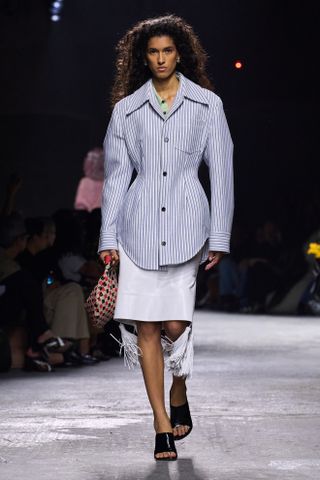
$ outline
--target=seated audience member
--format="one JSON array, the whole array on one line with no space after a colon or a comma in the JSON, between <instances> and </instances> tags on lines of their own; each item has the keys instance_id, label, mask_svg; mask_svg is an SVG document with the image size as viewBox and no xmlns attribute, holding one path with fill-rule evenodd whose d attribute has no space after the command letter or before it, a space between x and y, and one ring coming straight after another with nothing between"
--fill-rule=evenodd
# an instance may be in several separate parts
<instances>
[{"instance_id":1,"label":"seated audience member","mask_svg":"<svg viewBox=\"0 0 320 480\"><path fill-rule=\"evenodd\" d=\"M104 176L104 163L103 150L100 148L95 148L88 152L84 160L83 168L85 176L80 181L77 189L74 207L77 210L83 210L92 211L93 209L101 207L101 200Z\"/></svg>"},{"instance_id":2,"label":"seated audience member","mask_svg":"<svg viewBox=\"0 0 320 480\"><path fill-rule=\"evenodd\" d=\"M94 364L97 360L89 354L90 346L90 336L87 315L84 306L84 297L82 289L77 283L71 282L64 284L61 282L58 270L52 263L46 266L44 259L40 254L53 246L55 238L55 226L54 221L50 218L37 218L30 218L26 220L26 226L29 237L26 248L16 259L22 267L30 272L42 287L44 299L43 305L45 318L52 330L58 335L64 338L69 338L77 341L79 352L79 363L86 364Z\"/></svg>"},{"instance_id":3,"label":"seated audience member","mask_svg":"<svg viewBox=\"0 0 320 480\"><path fill-rule=\"evenodd\" d=\"M233 312L239 310L239 301L240 279L237 263L236 263L234 258L230 255L225 255L217 266L219 290L219 297L217 306L217 310Z\"/></svg>"},{"instance_id":4,"label":"seated audience member","mask_svg":"<svg viewBox=\"0 0 320 480\"><path fill-rule=\"evenodd\" d=\"M219 301L219 278L217 272L213 272L207 276L203 280L203 288L199 295L199 297L196 302L196 309L210 309L217 310Z\"/></svg>"},{"instance_id":5,"label":"seated audience member","mask_svg":"<svg viewBox=\"0 0 320 480\"><path fill-rule=\"evenodd\" d=\"M241 280L238 265L238 258L244 254L244 247L247 243L247 232L237 224L234 224L231 239L230 254L225 254L218 265L211 271L207 272L202 268L199 269L199 291L196 304L196 308L204 308L222 311L233 312L239 310L239 300Z\"/></svg>"},{"instance_id":6,"label":"seated audience member","mask_svg":"<svg viewBox=\"0 0 320 480\"><path fill-rule=\"evenodd\" d=\"M25 320L28 336L28 347L26 353L25 368L29 370L44 371L51 371L52 367L48 360L48 354L53 352L58 353L64 353L69 347L61 338L55 335L49 327L44 317L41 288L30 272L23 270L17 262L16 257L25 249L27 240L27 233L24 221L19 214L13 213L0 219L0 283L2 287L2 294L0 298L0 326L4 328L12 328L21 321L23 313L25 313Z\"/></svg>"},{"instance_id":7,"label":"seated audience member","mask_svg":"<svg viewBox=\"0 0 320 480\"><path fill-rule=\"evenodd\" d=\"M300 280L298 285L296 285L295 298L299 300L296 309L297 313L304 315L313 315L320 316L320 230L318 227L309 237L303 246L303 251L307 267L305 274Z\"/></svg>"},{"instance_id":8,"label":"seated audience member","mask_svg":"<svg viewBox=\"0 0 320 480\"><path fill-rule=\"evenodd\" d=\"M230 254L224 255L217 266L217 270L219 279L219 292L218 309L224 311L234 312L239 310L240 306L241 286L242 280L241 271L239 268L239 261L248 254L248 247L249 241L248 229L241 226L237 223L234 223L231 236Z\"/></svg>"},{"instance_id":9,"label":"seated audience member","mask_svg":"<svg viewBox=\"0 0 320 480\"><path fill-rule=\"evenodd\" d=\"M100 209L96 209L90 213L88 211L84 217L83 212L63 209L56 212L53 216L57 230L57 234L54 248L58 264L64 280L64 282L77 281L82 288L86 299L87 298L103 272L104 268L97 254L97 245L95 252L91 251L98 239L100 227ZM113 351L104 348L100 345L105 344L103 337L105 335L91 328L91 354L102 360L108 359ZM94 236L98 228L98 232L95 239Z\"/></svg>"},{"instance_id":10,"label":"seated audience member","mask_svg":"<svg viewBox=\"0 0 320 480\"><path fill-rule=\"evenodd\" d=\"M88 259L84 256L86 232L81 223L79 218L76 213L70 210L59 210L54 216L57 229L57 237L55 247L57 254L58 264L63 276L66 281L73 281L82 285L85 289L86 294L98 280L103 272L103 266L99 261L98 256L94 259Z\"/></svg>"},{"instance_id":11,"label":"seated audience member","mask_svg":"<svg viewBox=\"0 0 320 480\"><path fill-rule=\"evenodd\" d=\"M54 221L49 217L39 217L35 218L27 218L25 221L26 228L28 236L26 247L23 252L20 253L17 258L18 263L25 269L32 273L35 278L42 284L49 272L54 270L56 276L60 274L56 268L56 262L54 257L45 256L39 256L40 252L46 252L50 250L54 243L56 234Z\"/></svg>"},{"instance_id":12,"label":"seated audience member","mask_svg":"<svg viewBox=\"0 0 320 480\"><path fill-rule=\"evenodd\" d=\"M256 230L254 241L250 246L250 254L239 262L240 287L240 295L241 311L246 312L265 312L267 295L276 290L281 285L282 269L282 258L284 249L281 232L277 225L270 221L266 221L263 225Z\"/></svg>"}]
</instances>

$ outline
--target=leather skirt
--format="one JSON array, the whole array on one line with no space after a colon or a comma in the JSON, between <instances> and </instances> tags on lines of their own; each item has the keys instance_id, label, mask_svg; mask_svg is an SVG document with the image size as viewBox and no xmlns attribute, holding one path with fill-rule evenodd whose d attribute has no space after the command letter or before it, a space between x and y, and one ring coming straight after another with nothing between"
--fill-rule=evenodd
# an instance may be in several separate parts
<instances>
[{"instance_id":1,"label":"leather skirt","mask_svg":"<svg viewBox=\"0 0 320 480\"><path fill-rule=\"evenodd\" d=\"M135 320L153 322L173 320L180 320L192 322L194 312L197 275L201 257L201 249L195 256L183 263L175 265L168 265L167 270L149 270L143 269L134 263L125 252L121 244L119 244L119 254L120 260L119 269L118 290L114 316L114 320L130 325L135 325Z\"/></svg>"}]
</instances>

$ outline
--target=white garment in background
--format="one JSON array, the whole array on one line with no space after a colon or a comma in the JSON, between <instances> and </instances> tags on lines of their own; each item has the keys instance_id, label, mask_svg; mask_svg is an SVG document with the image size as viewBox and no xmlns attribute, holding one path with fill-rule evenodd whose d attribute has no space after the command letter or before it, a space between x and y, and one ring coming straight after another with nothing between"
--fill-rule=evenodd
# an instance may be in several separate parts
<instances>
[{"instance_id":1,"label":"white garment in background","mask_svg":"<svg viewBox=\"0 0 320 480\"><path fill-rule=\"evenodd\" d=\"M84 264L86 263L86 259L80 255L75 254L71 253L67 253L59 259L58 264L62 272L63 276L66 280L71 280L76 282L80 282L82 277L79 271Z\"/></svg>"}]
</instances>

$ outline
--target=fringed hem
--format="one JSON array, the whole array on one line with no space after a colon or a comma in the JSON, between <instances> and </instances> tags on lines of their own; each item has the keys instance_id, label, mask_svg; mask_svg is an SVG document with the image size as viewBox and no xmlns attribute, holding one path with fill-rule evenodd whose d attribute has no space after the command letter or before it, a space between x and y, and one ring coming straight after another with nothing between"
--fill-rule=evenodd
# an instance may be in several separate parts
<instances>
[{"instance_id":1,"label":"fringed hem","mask_svg":"<svg viewBox=\"0 0 320 480\"><path fill-rule=\"evenodd\" d=\"M191 327L187 326L182 334L174 341L172 341L166 337L163 343L164 347L164 353L167 358L165 358L165 363L167 370L171 372L174 376L188 378L192 376L194 352L193 345L193 332Z\"/></svg>"},{"instance_id":2,"label":"fringed hem","mask_svg":"<svg viewBox=\"0 0 320 480\"><path fill-rule=\"evenodd\" d=\"M128 331L123 324L119 323L119 328L121 332L122 342L120 341L114 336L110 334L120 345L120 349L119 356L121 356L123 350L124 364L130 369L140 365L139 358L142 354L142 350L137 343L137 335Z\"/></svg>"},{"instance_id":3,"label":"fringed hem","mask_svg":"<svg viewBox=\"0 0 320 480\"><path fill-rule=\"evenodd\" d=\"M166 336L161 335L161 343L164 355L166 369L174 375L174 376L188 378L192 376L194 352L193 345L193 332L191 327L187 326L184 331L177 340L173 341ZM136 334L128 331L122 323L119 323L119 328L121 333L122 341L120 341L114 336L110 334L120 345L120 350L119 355L121 356L123 350L124 364L130 369L140 365L139 357L143 355L141 348L138 346L137 342L138 338Z\"/></svg>"}]
</instances>

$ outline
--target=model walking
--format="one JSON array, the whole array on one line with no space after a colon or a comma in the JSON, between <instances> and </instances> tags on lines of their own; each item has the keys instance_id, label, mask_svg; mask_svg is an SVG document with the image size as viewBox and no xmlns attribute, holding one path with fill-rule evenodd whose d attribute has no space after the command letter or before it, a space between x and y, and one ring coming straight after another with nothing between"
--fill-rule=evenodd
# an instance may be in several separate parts
<instances>
[{"instance_id":1,"label":"model walking","mask_svg":"<svg viewBox=\"0 0 320 480\"><path fill-rule=\"evenodd\" d=\"M141 365L147 393L154 415L154 426L156 434L154 456L158 460L176 460L177 454L174 441L183 438L191 432L192 422L186 394L186 379L192 372L193 348L192 322L194 310L198 265L208 261L205 270L212 268L229 249L233 210L233 182L232 159L233 145L220 98L214 93L205 72L206 55L192 29L182 18L171 15L140 21L120 41L117 48L117 74L112 94L113 111L104 142L105 158L105 177L102 206L102 221L99 249L101 259L111 254L114 264L120 261L118 294L114 318L119 321L126 363ZM211 209L197 174L202 159L209 167L211 191ZM165 408L164 389L164 364L172 374L172 385L170 391L170 418ZM134 168L138 174L128 190ZM134 333L128 331L123 324L134 325Z\"/></svg>"}]
</instances>

